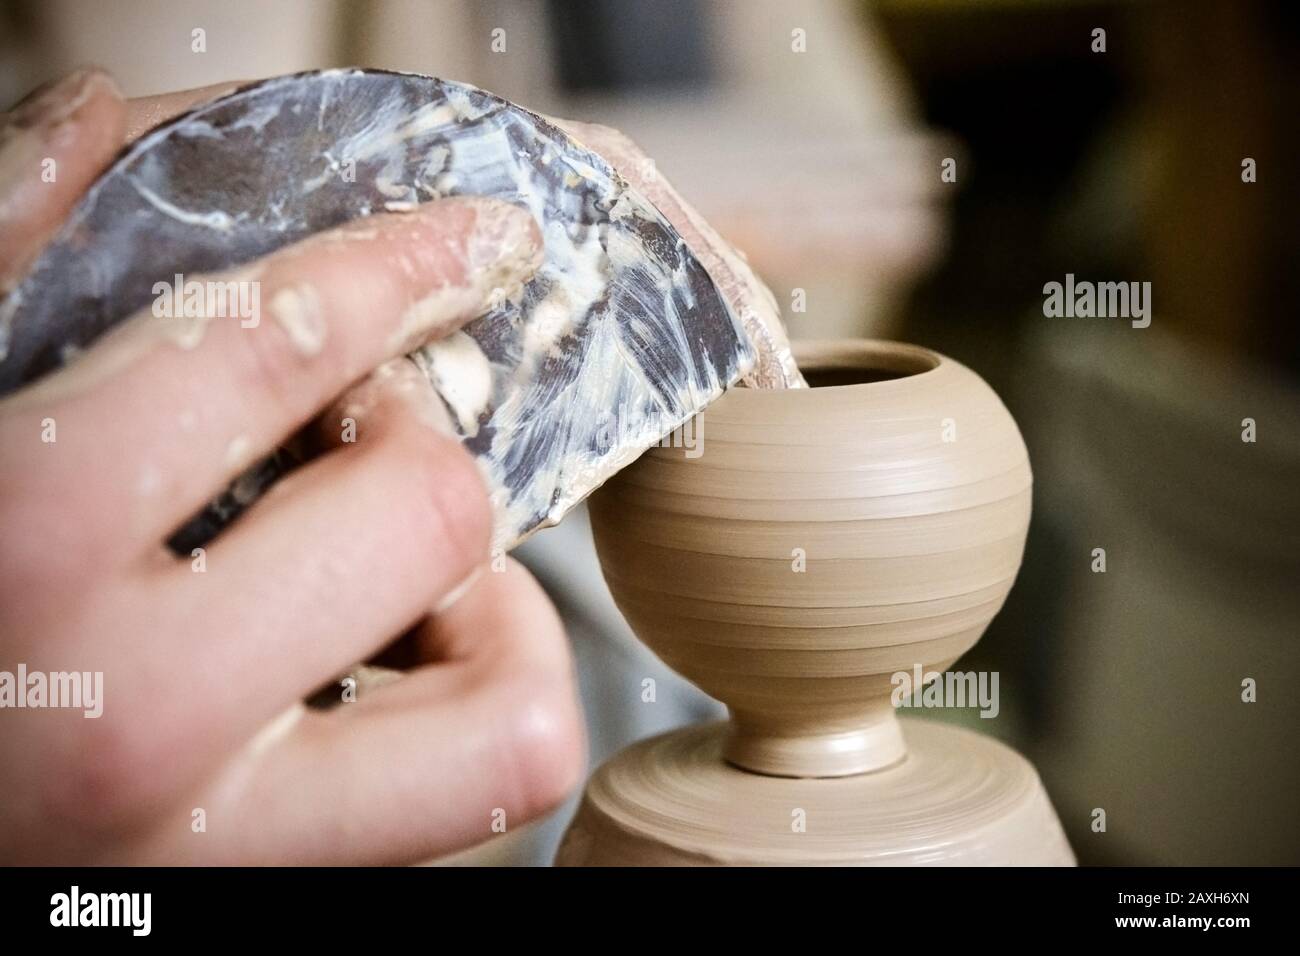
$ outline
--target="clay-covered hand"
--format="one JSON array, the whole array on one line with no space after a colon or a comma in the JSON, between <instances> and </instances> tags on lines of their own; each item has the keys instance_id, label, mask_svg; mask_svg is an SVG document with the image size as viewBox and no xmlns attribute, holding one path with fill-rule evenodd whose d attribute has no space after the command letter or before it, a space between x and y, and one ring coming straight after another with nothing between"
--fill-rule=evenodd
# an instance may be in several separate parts
<instances>
[{"instance_id":1,"label":"clay-covered hand","mask_svg":"<svg viewBox=\"0 0 1300 956\"><path fill-rule=\"evenodd\" d=\"M541 257L539 232L525 211L487 199L448 199L406 214L373 216L294 245L218 279L261 303L256 318L170 318L147 311L122 323L62 369L0 401L0 767L0 861L8 863L383 863L421 860L489 838L556 805L581 776L585 751L564 632L545 594L520 566L488 558L491 513L475 463L443 429L445 412L402 355L415 343L450 331L479 314L502 289L525 281ZM0 251L5 281L20 273L141 117L175 111L167 104L125 103L107 76L90 70L70 77L3 120L0 192ZM285 478L205 550L177 559L162 542L241 471L327 409L342 413L336 447ZM401 678L325 711L300 702L405 633L419 665ZM82 707L66 707L69 683L38 688L52 673L81 674Z\"/></svg>"}]
</instances>

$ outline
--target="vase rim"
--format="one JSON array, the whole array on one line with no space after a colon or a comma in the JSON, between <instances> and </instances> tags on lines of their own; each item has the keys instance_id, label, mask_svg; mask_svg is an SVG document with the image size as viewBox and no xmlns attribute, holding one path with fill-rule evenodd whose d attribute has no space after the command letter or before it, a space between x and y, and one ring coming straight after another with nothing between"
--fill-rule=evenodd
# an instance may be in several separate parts
<instances>
[{"instance_id":1,"label":"vase rim","mask_svg":"<svg viewBox=\"0 0 1300 956\"><path fill-rule=\"evenodd\" d=\"M827 372L885 373L886 377L855 382L815 385L810 381L810 391L819 391L850 388L875 388L922 377L939 369L945 362L943 355L923 347L901 342L880 339L848 338L847 339L801 340L792 343L794 355L799 368L808 377Z\"/></svg>"}]
</instances>

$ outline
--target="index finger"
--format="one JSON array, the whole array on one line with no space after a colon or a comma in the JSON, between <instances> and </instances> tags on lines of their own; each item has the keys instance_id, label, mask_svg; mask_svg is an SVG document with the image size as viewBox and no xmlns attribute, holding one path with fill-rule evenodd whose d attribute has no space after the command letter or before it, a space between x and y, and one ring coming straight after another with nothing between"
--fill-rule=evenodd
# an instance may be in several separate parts
<instances>
[{"instance_id":1,"label":"index finger","mask_svg":"<svg viewBox=\"0 0 1300 956\"><path fill-rule=\"evenodd\" d=\"M526 210L495 199L451 198L425 204L413 212L369 217L276 252L259 264L208 280L257 305L246 318L158 318L145 311L120 325L69 366L0 403L0 445L40 442L42 420L56 421L58 441L47 455L18 456L30 463L26 479L63 507L85 499L86 475L93 475L103 493L94 496L96 514L83 516L89 546L97 538L120 555L123 537L153 547L259 456L274 448L346 387L384 361L454 329L520 287L541 261L541 236Z\"/></svg>"}]
</instances>

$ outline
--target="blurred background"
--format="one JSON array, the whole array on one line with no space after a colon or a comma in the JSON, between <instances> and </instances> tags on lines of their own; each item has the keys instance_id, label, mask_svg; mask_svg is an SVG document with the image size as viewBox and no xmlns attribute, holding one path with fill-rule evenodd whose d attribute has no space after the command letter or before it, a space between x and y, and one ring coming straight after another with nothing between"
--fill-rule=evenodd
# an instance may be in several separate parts
<instances>
[{"instance_id":1,"label":"blurred background","mask_svg":"<svg viewBox=\"0 0 1300 956\"><path fill-rule=\"evenodd\" d=\"M775 292L793 337L873 336L913 341L949 354L986 377L1020 421L1036 474L1035 507L1023 570L1005 608L959 668L999 671L1002 712L990 721L971 711L928 712L925 718L963 722L1016 746L1037 764L1082 864L1300 864L1300 696L1300 344L1297 223L1287 163L1296 161L1300 6L1288 0L1150 2L747 0L210 0L0 0L0 106L13 102L37 84L89 61L107 67L132 96L321 67L362 64L467 80L538 111L617 126L637 140L685 197L744 252ZM635 641L605 592L582 511L520 551L565 614L579 663L594 766L639 737L720 714L718 705L669 672ZM1152 283L1152 322L1044 317L1044 284L1079 279ZM573 808L507 836L455 862L546 863ZM641 700L645 677L659 684L655 702ZM1106 810L1106 832L1092 830L1094 808ZM1242 702L1244 680L1256 682L1257 701ZM1255 442L1242 441L1245 418L1255 420Z\"/></svg>"}]
</instances>

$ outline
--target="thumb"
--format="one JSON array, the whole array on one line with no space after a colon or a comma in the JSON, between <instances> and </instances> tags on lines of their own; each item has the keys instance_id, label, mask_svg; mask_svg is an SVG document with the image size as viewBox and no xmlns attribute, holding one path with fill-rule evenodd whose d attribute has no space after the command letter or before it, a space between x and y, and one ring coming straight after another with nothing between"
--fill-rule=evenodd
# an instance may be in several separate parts
<instances>
[{"instance_id":1,"label":"thumb","mask_svg":"<svg viewBox=\"0 0 1300 956\"><path fill-rule=\"evenodd\" d=\"M0 293L21 276L88 187L122 147L127 111L121 95L111 78L99 69L89 68L78 71L32 94L0 119L0 227Z\"/></svg>"}]
</instances>

